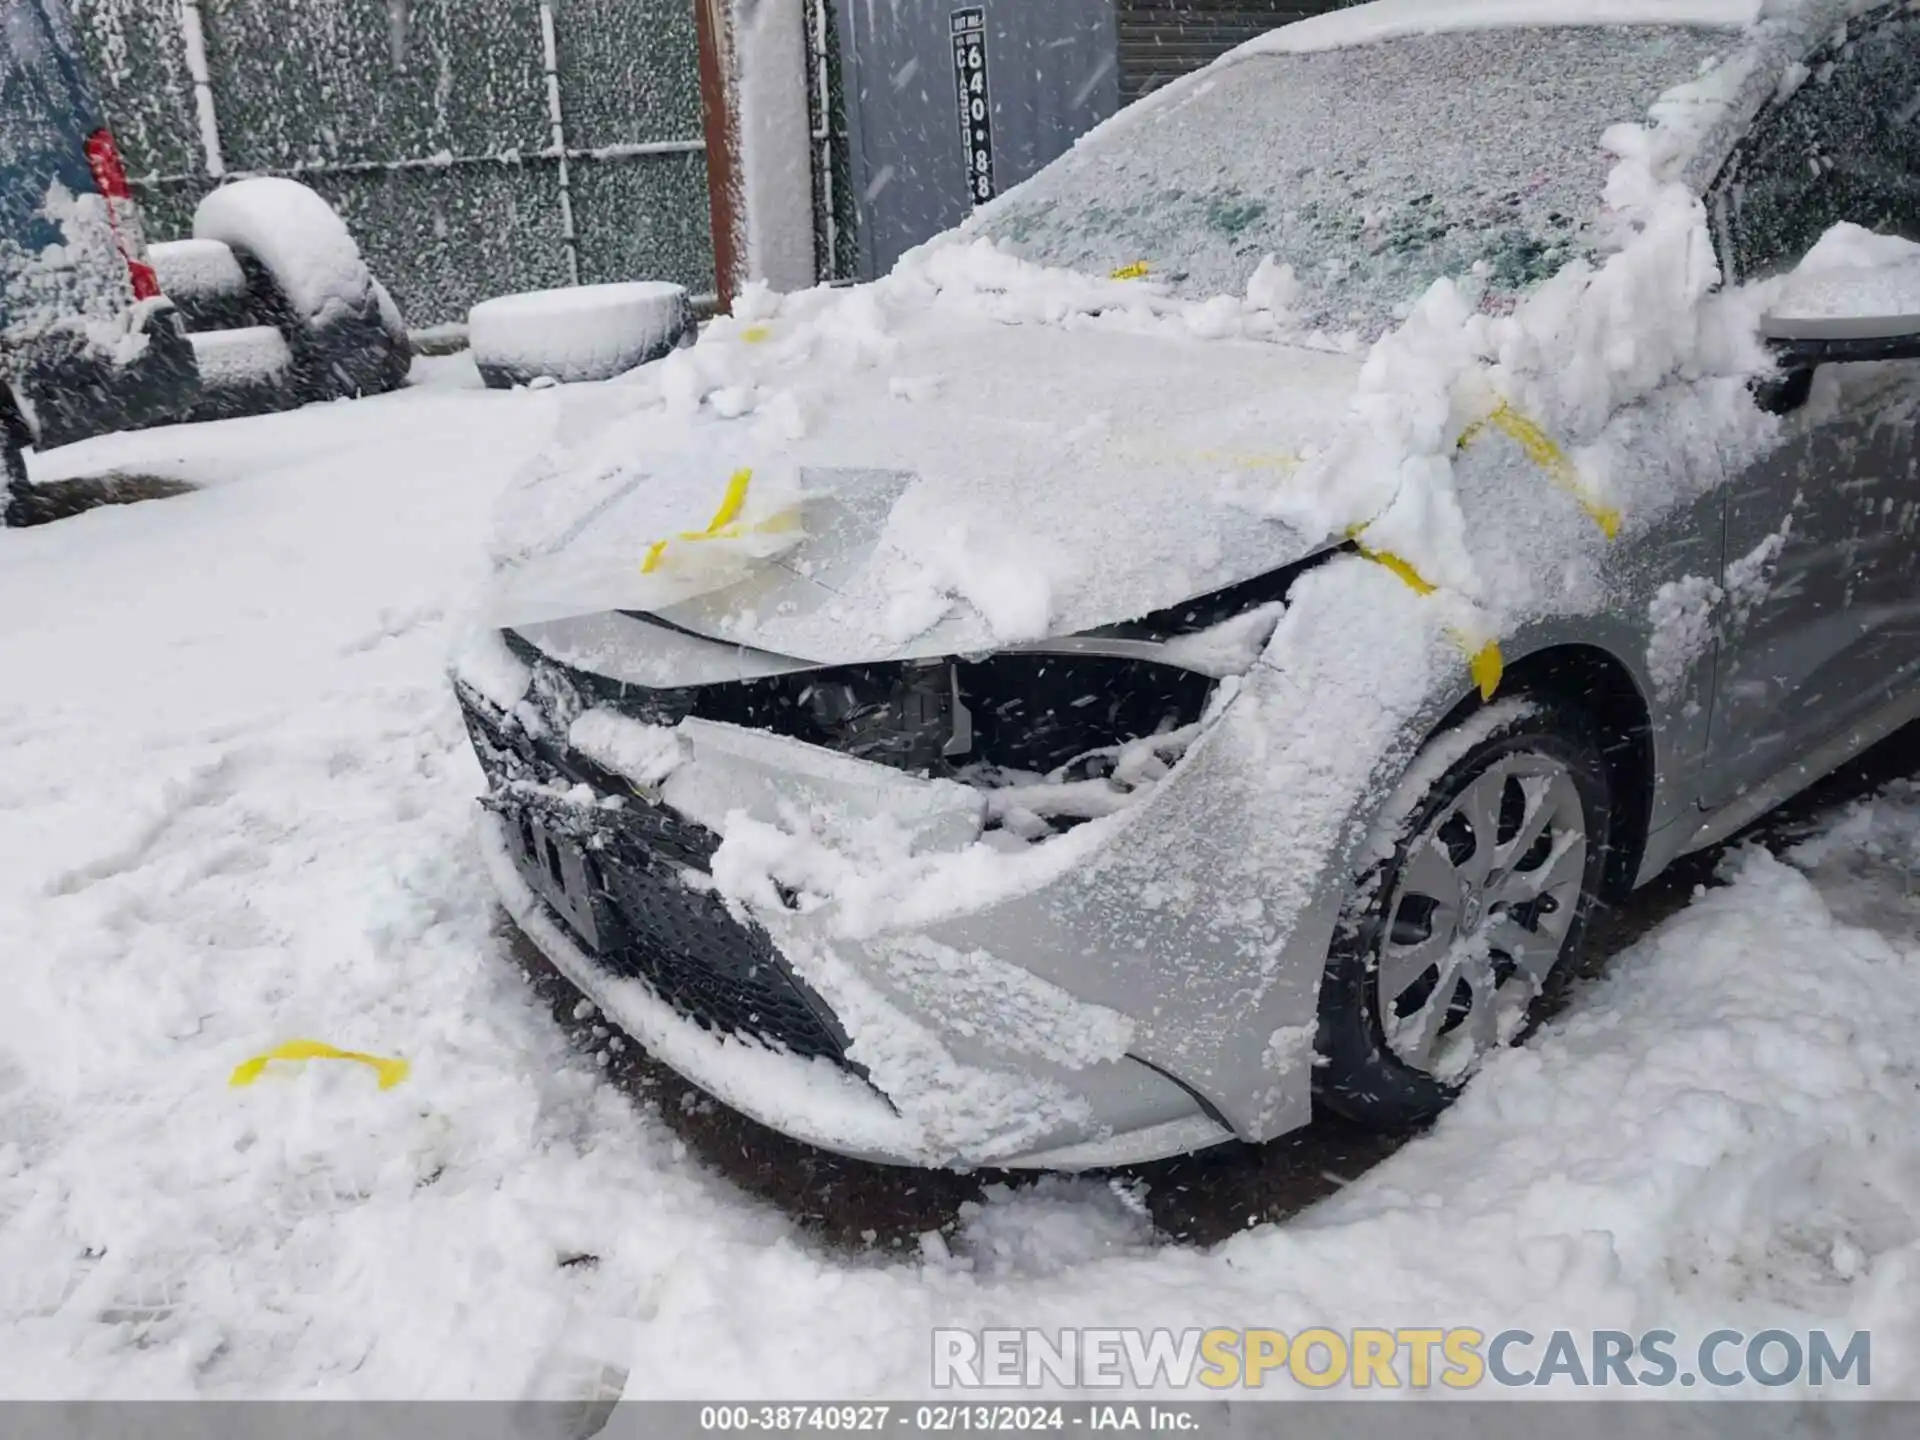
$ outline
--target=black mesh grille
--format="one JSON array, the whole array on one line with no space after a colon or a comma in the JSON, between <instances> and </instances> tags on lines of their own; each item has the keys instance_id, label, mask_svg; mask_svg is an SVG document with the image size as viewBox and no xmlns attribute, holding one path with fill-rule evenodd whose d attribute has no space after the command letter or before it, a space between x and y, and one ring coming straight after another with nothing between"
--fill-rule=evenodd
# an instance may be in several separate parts
<instances>
[{"instance_id":1,"label":"black mesh grille","mask_svg":"<svg viewBox=\"0 0 1920 1440\"><path fill-rule=\"evenodd\" d=\"M461 695L470 734L494 791L486 802L506 823L509 845L523 874L555 920L611 971L643 981L679 1013L710 1030L753 1037L803 1057L824 1057L860 1073L845 1057L846 1038L825 1003L791 973L762 927L737 920L711 888L705 872L718 840L709 832L670 811L630 800L620 809L588 808L546 793L584 780L604 794L621 789L577 762L565 765L534 742L510 740L471 695Z\"/></svg>"},{"instance_id":2,"label":"black mesh grille","mask_svg":"<svg viewBox=\"0 0 1920 1440\"><path fill-rule=\"evenodd\" d=\"M630 829L607 847L615 862L601 867L604 889L614 912L616 936L600 953L609 967L645 980L679 1012L713 1030L756 1036L802 1056L822 1056L843 1064L845 1044L822 1001L811 999L777 954L764 929L737 921L717 895L697 888L706 878L699 872L677 870L665 849L643 850ZM691 848L692 837L676 835L674 849Z\"/></svg>"}]
</instances>

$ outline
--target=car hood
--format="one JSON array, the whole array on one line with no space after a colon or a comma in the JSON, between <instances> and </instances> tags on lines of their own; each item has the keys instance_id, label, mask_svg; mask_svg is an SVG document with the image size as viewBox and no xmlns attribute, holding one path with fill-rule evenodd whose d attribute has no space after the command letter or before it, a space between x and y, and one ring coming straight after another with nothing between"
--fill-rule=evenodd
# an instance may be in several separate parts
<instances>
[{"instance_id":1,"label":"car hood","mask_svg":"<svg viewBox=\"0 0 1920 1440\"><path fill-rule=\"evenodd\" d=\"M505 511L494 619L531 635L545 623L614 610L645 612L688 632L818 664L978 652L1125 621L1302 559L1325 542L1258 514L1259 504L1346 415L1360 363L1355 357L1254 339L1197 337L1190 309L1075 316L1060 323L1013 323L937 307L902 318L874 301L852 360L835 340L851 322L741 340L739 327L670 358L633 387L634 410L534 475Z\"/></svg>"}]
</instances>

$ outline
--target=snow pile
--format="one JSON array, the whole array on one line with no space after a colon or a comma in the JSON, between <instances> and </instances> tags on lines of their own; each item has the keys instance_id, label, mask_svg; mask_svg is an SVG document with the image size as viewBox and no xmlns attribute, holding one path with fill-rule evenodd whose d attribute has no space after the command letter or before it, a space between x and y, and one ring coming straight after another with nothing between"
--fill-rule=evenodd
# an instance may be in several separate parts
<instances>
[{"instance_id":1,"label":"snow pile","mask_svg":"<svg viewBox=\"0 0 1920 1440\"><path fill-rule=\"evenodd\" d=\"M622 1095L572 1052L509 970L471 820L479 777L440 672L456 623L479 589L490 494L565 420L569 391L513 395L428 387L351 406L109 437L34 459L36 480L116 468L206 481L196 496L0 534L0 611L37 617L0 635L0 921L10 939L9 1002L0 1012L0 1392L10 1396L586 1398L623 1385L628 1396L918 1396L933 1326L1475 1325L1482 1328L1873 1329L1873 1395L1920 1396L1920 1149L1912 1141L1911 1037L1920 1024L1920 789L1905 783L1841 816L1784 861L1742 853L1718 887L1641 942L1525 1049L1498 1054L1434 1130L1312 1212L1202 1250L1154 1234L1133 1191L1086 1179L994 1191L914 1252L837 1253L710 1171L655 1111ZM1318 570L1295 604L1314 614L1337 584L1342 635L1374 668L1315 670L1342 685L1400 681L1404 647L1425 644L1416 597L1375 565ZM1124 1043L1124 1022L1057 1004L975 955L903 953L902 973L1025 1008L1036 1042L1072 1059ZM410 1079L385 1093L362 1068L315 1062L230 1090L231 1067L297 1034L411 1061ZM801 1072L838 1107L838 1133L882 1146L900 1122L858 1082L822 1062ZM506 707L525 699L532 675L499 641L476 642L461 667ZM724 1074L776 1104L795 1090L791 1057L729 1044ZM632 983L622 1014L657 1012L661 1059L685 1064L689 1028ZM1152 873L1117 876L1174 898L1191 876L1177 852ZM1310 807L1314 774L1297 748L1278 757Z\"/></svg>"},{"instance_id":2,"label":"snow pile","mask_svg":"<svg viewBox=\"0 0 1920 1440\"><path fill-rule=\"evenodd\" d=\"M1190 320L1202 309L1150 282L1120 282L1042 268L981 240L936 244L908 256L887 280L852 290L818 289L780 298L750 286L732 316L712 321L697 343L623 379L616 393L629 412L600 429L570 435L502 505L496 547L503 568L495 617L506 624L614 609L658 610L677 623L790 655L831 660L935 648L975 649L1115 620L1299 557L1302 541L1281 525L1253 526L1194 487L1194 471L1223 480L1237 470L1286 464L1352 385L1349 358L1201 335ZM669 576L634 563L663 539L667 558L719 551L672 540L711 527L733 475L750 474L749 506L796 506L810 544L781 564L704 589L711 601L681 610ZM1272 311L1233 300L1240 335L1274 330ZM1169 383L1139 388L1142 370L1164 367Z\"/></svg>"},{"instance_id":3,"label":"snow pile","mask_svg":"<svg viewBox=\"0 0 1920 1440\"><path fill-rule=\"evenodd\" d=\"M1604 143L1619 159L1607 182L1604 233L1617 248L1596 264L1577 260L1527 295L1508 316L1483 313L1475 277L1437 281L1401 327L1375 344L1367 358L1349 419L1338 438L1288 478L1263 509L1310 534L1338 535L1360 528L1369 547L1399 555L1428 581L1468 601L1496 600L1512 610L1540 605L1549 579L1527 572L1487 575L1459 489L1459 439L1503 402L1527 417L1574 459L1581 491L1565 509L1620 510L1630 528L1648 527L1687 492L1662 492L1677 476L1635 480L1660 429L1636 408L1664 385L1692 390L1687 400L1715 416L1723 458L1689 488L1758 453L1770 442L1775 425L1745 399L1745 378L1771 364L1757 338L1765 295L1750 288L1722 293L1704 208L1681 175L1705 136L1748 102L1750 63L1722 62L1690 84L1660 98L1649 124L1614 126ZM1476 626L1498 633L1509 621L1495 615ZM1565 549L1540 568L1550 574Z\"/></svg>"},{"instance_id":4,"label":"snow pile","mask_svg":"<svg viewBox=\"0 0 1920 1440\"><path fill-rule=\"evenodd\" d=\"M665 354L683 337L691 322L686 289L672 283L643 281L580 286L503 296L476 304L468 316L469 342L483 376L496 385L525 384L543 375L564 382L607 379Z\"/></svg>"},{"instance_id":5,"label":"snow pile","mask_svg":"<svg viewBox=\"0 0 1920 1440\"><path fill-rule=\"evenodd\" d=\"M996 1193L920 1265L867 1269L774 1247L703 1264L665 1295L635 1346L629 1396L727 1394L927 1394L926 1336L935 1327L1115 1325L1144 1327L1413 1325L1441 1315L1493 1331L1665 1327L1695 1339L1717 1328L1873 1330L1873 1396L1920 1394L1920 1311L1910 1281L1920 1253L1907 1037L1920 1017L1920 919L1911 881L1920 857L1920 791L1900 785L1781 862L1758 850L1733 857L1719 887L1617 960L1609 979L1525 1048L1497 1054L1434 1130L1307 1215L1201 1251L1158 1243L1121 1192L1088 1180ZM742 1332L731 1296L761 1296L752 1332ZM769 1374L763 1337L782 1336L781 1363Z\"/></svg>"},{"instance_id":6,"label":"snow pile","mask_svg":"<svg viewBox=\"0 0 1920 1440\"><path fill-rule=\"evenodd\" d=\"M1842 222L1833 227L1816 242L1796 268L1795 275L1804 277L1862 268L1905 267L1920 258L1920 244L1898 235L1882 235L1855 224Z\"/></svg>"},{"instance_id":7,"label":"snow pile","mask_svg":"<svg viewBox=\"0 0 1920 1440\"><path fill-rule=\"evenodd\" d=\"M278 177L255 177L221 185L202 198L194 214L193 237L198 240L215 240L255 256L277 283L294 314L314 326L324 326L368 311L372 278L345 223L315 191L296 181Z\"/></svg>"},{"instance_id":8,"label":"snow pile","mask_svg":"<svg viewBox=\"0 0 1920 1440\"><path fill-rule=\"evenodd\" d=\"M782 890L794 892L802 909L819 909L835 934L855 938L916 928L939 918L981 909L1045 886L1095 851L1121 824L1126 803L1114 803L1105 817L1041 844L1002 844L1003 835L992 834L957 849L920 850L910 832L883 817L859 816L851 827L834 813L785 814L769 819L730 813L715 827L724 838L714 861L714 879L721 892L747 905L763 905ZM1024 814L1017 789L1003 804ZM954 787L977 807L979 797L967 787ZM1033 835L1038 838L1045 830L1035 815Z\"/></svg>"},{"instance_id":9,"label":"snow pile","mask_svg":"<svg viewBox=\"0 0 1920 1440\"><path fill-rule=\"evenodd\" d=\"M1920 244L1896 235L1882 235L1843 221L1827 232L1780 285L1769 318L1785 320L1840 318L1876 319L1920 317Z\"/></svg>"},{"instance_id":10,"label":"snow pile","mask_svg":"<svg viewBox=\"0 0 1920 1440\"><path fill-rule=\"evenodd\" d=\"M567 744L589 759L645 788L657 787L685 759L685 747L673 729L641 723L610 709L590 709L575 719L567 731Z\"/></svg>"}]
</instances>

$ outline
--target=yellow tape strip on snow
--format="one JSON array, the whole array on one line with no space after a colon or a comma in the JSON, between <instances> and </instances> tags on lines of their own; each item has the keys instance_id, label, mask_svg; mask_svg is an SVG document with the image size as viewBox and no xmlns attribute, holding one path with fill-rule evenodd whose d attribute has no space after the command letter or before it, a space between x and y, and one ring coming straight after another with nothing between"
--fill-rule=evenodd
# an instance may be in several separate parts
<instances>
[{"instance_id":1,"label":"yellow tape strip on snow","mask_svg":"<svg viewBox=\"0 0 1920 1440\"><path fill-rule=\"evenodd\" d=\"M1536 424L1502 401L1484 419L1468 425L1459 438L1457 448L1465 450L1489 424L1513 439L1532 462L1544 472L1555 485L1575 498L1583 510L1609 540L1615 538L1621 525L1620 511L1597 502L1574 465L1561 448Z\"/></svg>"},{"instance_id":2,"label":"yellow tape strip on snow","mask_svg":"<svg viewBox=\"0 0 1920 1440\"><path fill-rule=\"evenodd\" d=\"M1136 261L1110 271L1110 279L1124 281L1137 279L1146 277L1150 272L1150 265L1144 261Z\"/></svg>"},{"instance_id":3,"label":"yellow tape strip on snow","mask_svg":"<svg viewBox=\"0 0 1920 1440\"><path fill-rule=\"evenodd\" d=\"M1491 700L1496 693L1504 672L1504 658L1496 640L1478 644L1458 630L1450 628L1449 634L1467 657L1470 674L1484 702ZM1359 537L1365 527L1356 527L1348 533L1360 555L1390 571L1418 595L1424 597L1436 593L1437 587L1422 576L1415 567L1399 555L1369 547Z\"/></svg>"},{"instance_id":4,"label":"yellow tape strip on snow","mask_svg":"<svg viewBox=\"0 0 1920 1440\"><path fill-rule=\"evenodd\" d=\"M329 1059L349 1061L367 1065L377 1073L379 1089L393 1088L408 1076L409 1066L405 1059L380 1057L364 1053L342 1050L323 1042L296 1038L239 1065L232 1073L229 1083L232 1087L250 1087L273 1061L299 1062L314 1059Z\"/></svg>"},{"instance_id":5,"label":"yellow tape strip on snow","mask_svg":"<svg viewBox=\"0 0 1920 1440\"><path fill-rule=\"evenodd\" d=\"M677 538L684 542L691 542L737 538L746 533L761 534L779 533L793 528L797 517L790 511L782 511L744 530L735 524L746 503L752 476L751 468L742 468L731 476L721 504L712 520L704 530L683 532ZM661 540L650 543L641 568L643 574L653 574L660 566L669 541Z\"/></svg>"},{"instance_id":6,"label":"yellow tape strip on snow","mask_svg":"<svg viewBox=\"0 0 1920 1440\"><path fill-rule=\"evenodd\" d=\"M750 344L759 344L769 339L772 333L770 327L763 324L755 324L747 327L742 331L740 337L743 342Z\"/></svg>"}]
</instances>

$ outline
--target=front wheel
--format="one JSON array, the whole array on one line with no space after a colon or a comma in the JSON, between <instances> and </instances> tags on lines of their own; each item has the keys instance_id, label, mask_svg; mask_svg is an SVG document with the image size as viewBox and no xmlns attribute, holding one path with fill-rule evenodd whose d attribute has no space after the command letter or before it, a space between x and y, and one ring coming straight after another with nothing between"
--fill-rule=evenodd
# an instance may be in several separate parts
<instances>
[{"instance_id":1,"label":"front wheel","mask_svg":"<svg viewBox=\"0 0 1920 1440\"><path fill-rule=\"evenodd\" d=\"M1387 810L1391 852L1355 880L1338 921L1320 999L1316 1092L1324 1105L1350 1118L1381 1129L1409 1129L1445 1109L1486 1054L1517 1039L1533 1018L1549 981L1578 949L1602 883L1612 814L1606 766L1585 722L1561 708L1522 698L1491 707L1431 741L1411 767Z\"/></svg>"}]
</instances>

